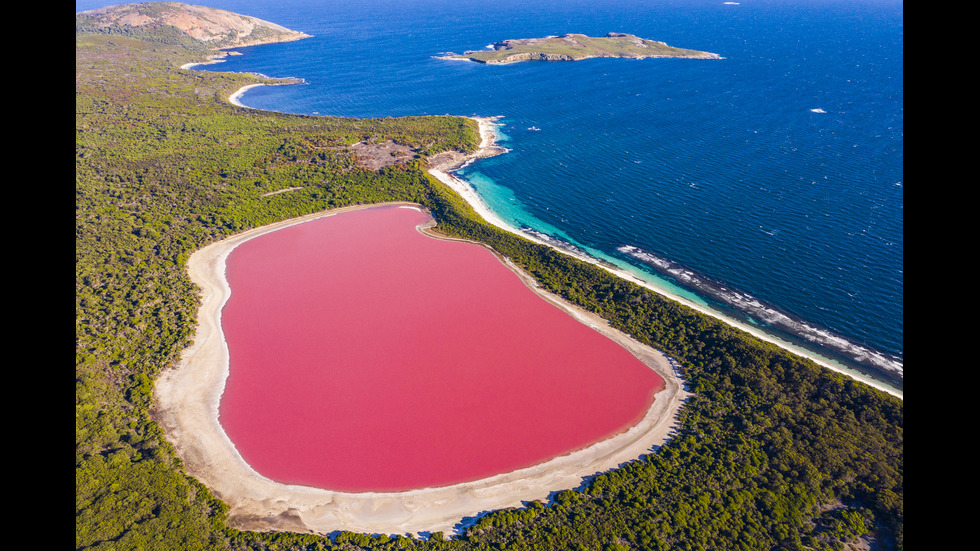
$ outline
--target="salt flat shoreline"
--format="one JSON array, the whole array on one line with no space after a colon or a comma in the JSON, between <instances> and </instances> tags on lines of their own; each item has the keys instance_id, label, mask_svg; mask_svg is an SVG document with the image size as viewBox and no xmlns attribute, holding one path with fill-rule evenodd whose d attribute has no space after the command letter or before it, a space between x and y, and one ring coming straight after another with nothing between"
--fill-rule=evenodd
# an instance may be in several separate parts
<instances>
[{"instance_id":1,"label":"salt flat shoreline","mask_svg":"<svg viewBox=\"0 0 980 551\"><path fill-rule=\"evenodd\" d=\"M669 438L687 393L668 359L661 353L631 339L595 315L576 308L538 288L533 279L498 254L498 259L520 276L529 288L573 317L619 343L664 379L666 387L654 396L653 403L638 424L610 438L572 453L523 469L472 482L400 492L339 492L274 482L256 473L241 457L219 423L218 407L229 369L228 349L221 330L221 309L231 294L225 275L225 260L236 246L254 237L298 223L364 208L392 205L422 208L410 203L388 203L380 205L361 205L322 212L246 231L196 251L187 261L189 276L202 290L195 343L183 352L179 365L161 374L155 386L156 406L153 413L190 473L229 505L229 524L243 530L280 530L327 533L339 530L393 534L436 532L453 533L467 519L489 510L521 506L523 502L546 499L552 492L578 487L587 476L612 469L654 450ZM434 221L419 227L426 234Z\"/></svg>"}]
</instances>

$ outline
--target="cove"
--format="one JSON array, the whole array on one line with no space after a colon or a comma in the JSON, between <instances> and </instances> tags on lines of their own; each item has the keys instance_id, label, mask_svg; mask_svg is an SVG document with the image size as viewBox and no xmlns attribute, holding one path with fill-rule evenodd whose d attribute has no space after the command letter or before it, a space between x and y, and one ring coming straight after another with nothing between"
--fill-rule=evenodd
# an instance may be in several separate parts
<instances>
[{"instance_id":1,"label":"cove","mask_svg":"<svg viewBox=\"0 0 980 551\"><path fill-rule=\"evenodd\" d=\"M390 492L446 486L517 470L584 448L628 429L642 418L665 383L661 377L620 345L541 297L489 250L476 244L434 238L417 230L431 216L416 208L385 206L345 212L282 228L240 243L227 257L225 276L232 292L220 315L229 354L229 373L219 406L220 424L244 460L258 473L277 482L348 492Z\"/></svg>"}]
</instances>

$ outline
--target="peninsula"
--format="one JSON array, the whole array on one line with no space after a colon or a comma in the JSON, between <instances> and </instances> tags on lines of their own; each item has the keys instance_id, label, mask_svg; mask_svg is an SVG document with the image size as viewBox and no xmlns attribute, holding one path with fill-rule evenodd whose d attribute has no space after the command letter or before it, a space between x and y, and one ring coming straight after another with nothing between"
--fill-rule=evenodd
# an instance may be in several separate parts
<instances>
[{"instance_id":1,"label":"peninsula","mask_svg":"<svg viewBox=\"0 0 980 551\"><path fill-rule=\"evenodd\" d=\"M575 61L598 57L642 59L649 58L675 58L720 59L719 55L708 52L671 47L663 42L645 39L630 34L611 32L603 37L590 37L586 35L573 33L545 38L511 39L492 44L486 50L468 51L463 54L455 54L451 53L438 57L442 59L467 60L488 64L500 64L527 61Z\"/></svg>"},{"instance_id":2,"label":"peninsula","mask_svg":"<svg viewBox=\"0 0 980 551\"><path fill-rule=\"evenodd\" d=\"M224 10L175 2L149 2L112 6L76 13L76 33L118 34L140 38L152 37L158 40L162 37L175 41L187 39L215 48L241 47L299 40L311 36L261 19Z\"/></svg>"}]
</instances>

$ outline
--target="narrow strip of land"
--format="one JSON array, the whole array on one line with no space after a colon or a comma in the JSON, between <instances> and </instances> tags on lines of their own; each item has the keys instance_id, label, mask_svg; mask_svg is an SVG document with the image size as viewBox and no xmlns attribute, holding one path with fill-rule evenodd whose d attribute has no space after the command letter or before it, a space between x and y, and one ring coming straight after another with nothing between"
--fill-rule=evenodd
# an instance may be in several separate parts
<instances>
[{"instance_id":1,"label":"narrow strip of land","mask_svg":"<svg viewBox=\"0 0 980 551\"><path fill-rule=\"evenodd\" d=\"M652 284L626 271L598 261L594 258L576 254L554 246L529 233L521 231L511 226L494 213L468 183L453 175L452 171L475 159L496 155L505 151L495 144L495 117L473 117L480 127L481 143L479 150L472 155L438 162L430 165L429 173L455 191L487 222L501 229L520 236L528 240L551 247L560 252L593 264L623 279L630 281L685 305L798 355L807 358L824 367L844 374L897 397L903 398L903 392L870 377L768 334L761 330L686 299L658 286Z\"/></svg>"}]
</instances>

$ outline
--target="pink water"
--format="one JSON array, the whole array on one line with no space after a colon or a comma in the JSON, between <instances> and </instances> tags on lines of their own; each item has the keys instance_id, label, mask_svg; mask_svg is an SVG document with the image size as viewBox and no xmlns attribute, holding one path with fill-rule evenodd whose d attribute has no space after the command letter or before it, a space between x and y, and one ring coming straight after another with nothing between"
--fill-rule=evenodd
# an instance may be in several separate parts
<instances>
[{"instance_id":1,"label":"pink water","mask_svg":"<svg viewBox=\"0 0 980 551\"><path fill-rule=\"evenodd\" d=\"M433 239L415 230L429 216L413 208L383 207L349 212L285 228L242 243L229 255L226 274L233 294L222 311L222 324L230 352L230 373L220 405L220 422L243 457L257 472L273 480L341 491L394 491L446 485L483 478L529 466L587 446L629 428L642 417L664 380L618 345L537 296L487 250L477 245Z\"/></svg>"}]
</instances>

